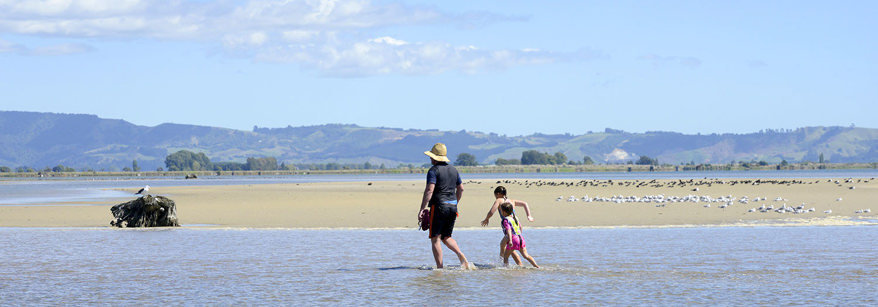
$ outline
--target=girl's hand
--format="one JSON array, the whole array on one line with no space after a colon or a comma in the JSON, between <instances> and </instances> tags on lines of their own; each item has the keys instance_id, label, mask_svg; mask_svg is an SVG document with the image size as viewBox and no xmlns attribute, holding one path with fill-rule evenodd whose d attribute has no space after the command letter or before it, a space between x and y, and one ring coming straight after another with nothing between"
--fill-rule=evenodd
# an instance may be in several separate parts
<instances>
[{"instance_id":1,"label":"girl's hand","mask_svg":"<svg viewBox=\"0 0 878 307\"><path fill-rule=\"evenodd\" d=\"M533 222L534 220L534 218L532 216L528 215L527 218L529 222Z\"/></svg>"},{"instance_id":2,"label":"girl's hand","mask_svg":"<svg viewBox=\"0 0 878 307\"><path fill-rule=\"evenodd\" d=\"M488 225L489 221L489 219L485 219L481 221L481 226L483 226L483 227Z\"/></svg>"}]
</instances>

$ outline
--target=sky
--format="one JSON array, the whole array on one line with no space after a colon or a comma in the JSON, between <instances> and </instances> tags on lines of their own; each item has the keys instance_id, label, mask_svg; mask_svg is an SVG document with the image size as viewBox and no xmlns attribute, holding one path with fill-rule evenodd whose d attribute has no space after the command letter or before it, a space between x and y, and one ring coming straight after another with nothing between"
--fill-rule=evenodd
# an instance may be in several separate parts
<instances>
[{"instance_id":1,"label":"sky","mask_svg":"<svg viewBox=\"0 0 878 307\"><path fill-rule=\"evenodd\" d=\"M877 128L878 105L878 1L496 1L192 0L0 0L0 110L87 114L149 126L174 123L252 130L254 126L273 128L333 124L412 129L467 130L513 136L534 134L582 134L611 128L631 132L666 131L685 133L751 133L766 129L791 129L810 126L851 126Z\"/></svg>"}]
</instances>

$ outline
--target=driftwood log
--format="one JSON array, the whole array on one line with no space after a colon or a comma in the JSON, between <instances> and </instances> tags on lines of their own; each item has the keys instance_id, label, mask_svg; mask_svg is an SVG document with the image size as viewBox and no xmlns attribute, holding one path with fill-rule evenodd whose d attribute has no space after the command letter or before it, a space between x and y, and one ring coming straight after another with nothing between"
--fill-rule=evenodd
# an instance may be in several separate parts
<instances>
[{"instance_id":1,"label":"driftwood log","mask_svg":"<svg viewBox=\"0 0 878 307\"><path fill-rule=\"evenodd\" d=\"M110 225L118 227L157 227L180 226L177 219L175 201L162 196L145 195L145 196L123 203L114 206L110 209L115 219L116 220L110 222Z\"/></svg>"}]
</instances>

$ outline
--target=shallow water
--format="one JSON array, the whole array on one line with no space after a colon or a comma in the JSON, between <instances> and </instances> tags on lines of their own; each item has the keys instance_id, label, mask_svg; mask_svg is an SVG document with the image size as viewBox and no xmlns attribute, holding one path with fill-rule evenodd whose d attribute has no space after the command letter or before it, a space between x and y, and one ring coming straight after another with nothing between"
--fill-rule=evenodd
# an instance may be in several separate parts
<instances>
[{"instance_id":1,"label":"shallow water","mask_svg":"<svg viewBox=\"0 0 878 307\"><path fill-rule=\"evenodd\" d=\"M543 269L502 268L498 257L499 229L455 230L455 236L466 254L480 269L469 271L459 269L456 257L446 249L444 259L449 269L435 270L425 233L414 230L320 230L170 228L159 229L65 228L0 228L0 306L36 305L274 305L285 304L332 305L343 304L372 305L491 305L514 302L531 305L581 304L608 305L878 305L878 249L873 240L878 237L877 226L848 226L840 227L751 227L615 229L524 229L529 251Z\"/></svg>"}]
</instances>

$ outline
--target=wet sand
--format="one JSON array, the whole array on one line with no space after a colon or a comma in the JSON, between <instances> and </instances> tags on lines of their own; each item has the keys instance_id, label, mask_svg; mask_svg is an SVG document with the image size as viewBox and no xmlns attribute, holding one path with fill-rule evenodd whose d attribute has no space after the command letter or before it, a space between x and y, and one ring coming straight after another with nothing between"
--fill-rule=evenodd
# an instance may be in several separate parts
<instances>
[{"instance_id":1,"label":"wet sand","mask_svg":"<svg viewBox=\"0 0 878 307\"><path fill-rule=\"evenodd\" d=\"M465 190L459 209L458 228L478 227L493 201L493 189L501 184L508 189L510 198L528 201L536 221L523 223L525 227L642 227L718 225L843 225L875 223L878 195L878 180L867 178L827 179L706 179L682 180L465 180ZM357 182L248 185L228 186L152 187L151 194L169 197L176 202L179 221L185 226L266 228L417 228L416 217L424 187L423 181L377 181ZM108 227L112 218L108 207L129 199L112 199L101 205L79 205L75 203L56 205L0 206L0 227ZM802 212L775 212L784 207L803 207ZM495 227L500 223L495 213L490 227ZM762 205L774 209L761 211ZM646 197L652 198L651 202L640 201Z\"/></svg>"}]
</instances>

